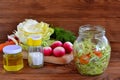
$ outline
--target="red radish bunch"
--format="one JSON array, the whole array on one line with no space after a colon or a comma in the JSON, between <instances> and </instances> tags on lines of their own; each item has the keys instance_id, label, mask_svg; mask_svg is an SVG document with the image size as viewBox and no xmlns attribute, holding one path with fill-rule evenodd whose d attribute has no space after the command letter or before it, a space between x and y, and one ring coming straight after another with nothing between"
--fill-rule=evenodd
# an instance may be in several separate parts
<instances>
[{"instance_id":1,"label":"red radish bunch","mask_svg":"<svg viewBox=\"0 0 120 80\"><path fill-rule=\"evenodd\" d=\"M61 57L65 55L67 53L71 53L73 49L73 46L71 42L67 42L63 43L60 41L56 41L52 43L50 47L44 47L43 49L45 57L46 56L54 55L56 57Z\"/></svg>"},{"instance_id":2,"label":"red radish bunch","mask_svg":"<svg viewBox=\"0 0 120 80\"><path fill-rule=\"evenodd\" d=\"M60 41L56 41L52 43L51 48L53 49L59 46L62 46L64 44Z\"/></svg>"},{"instance_id":3,"label":"red radish bunch","mask_svg":"<svg viewBox=\"0 0 120 80\"><path fill-rule=\"evenodd\" d=\"M64 49L65 47L66 53L71 53L73 49L73 46L71 42L65 42L63 45Z\"/></svg>"},{"instance_id":4,"label":"red radish bunch","mask_svg":"<svg viewBox=\"0 0 120 80\"><path fill-rule=\"evenodd\" d=\"M53 49L53 55L57 57L61 57L61 56L65 55L65 49L62 47L57 47Z\"/></svg>"},{"instance_id":5,"label":"red radish bunch","mask_svg":"<svg viewBox=\"0 0 120 80\"><path fill-rule=\"evenodd\" d=\"M44 47L43 50L45 56L50 56L52 53L52 48L50 47Z\"/></svg>"}]
</instances>

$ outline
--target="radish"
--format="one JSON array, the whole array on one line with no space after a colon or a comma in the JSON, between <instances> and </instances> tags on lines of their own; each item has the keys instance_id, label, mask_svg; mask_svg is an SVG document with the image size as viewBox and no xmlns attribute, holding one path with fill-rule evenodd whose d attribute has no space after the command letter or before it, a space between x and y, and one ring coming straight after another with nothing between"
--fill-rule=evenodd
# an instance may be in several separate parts
<instances>
[{"instance_id":1,"label":"radish","mask_svg":"<svg viewBox=\"0 0 120 80\"><path fill-rule=\"evenodd\" d=\"M53 49L59 46L62 46L63 45L61 41L56 41L51 44L51 48Z\"/></svg>"},{"instance_id":2,"label":"radish","mask_svg":"<svg viewBox=\"0 0 120 80\"><path fill-rule=\"evenodd\" d=\"M63 45L63 46L65 49L66 53L71 53L73 49L73 44L70 42L65 42Z\"/></svg>"},{"instance_id":3,"label":"radish","mask_svg":"<svg viewBox=\"0 0 120 80\"><path fill-rule=\"evenodd\" d=\"M61 56L65 55L65 49L62 47L57 47L53 49L53 55L57 57L63 57Z\"/></svg>"},{"instance_id":4,"label":"radish","mask_svg":"<svg viewBox=\"0 0 120 80\"><path fill-rule=\"evenodd\" d=\"M44 47L43 50L45 56L50 56L52 53L52 48L50 47Z\"/></svg>"}]
</instances>

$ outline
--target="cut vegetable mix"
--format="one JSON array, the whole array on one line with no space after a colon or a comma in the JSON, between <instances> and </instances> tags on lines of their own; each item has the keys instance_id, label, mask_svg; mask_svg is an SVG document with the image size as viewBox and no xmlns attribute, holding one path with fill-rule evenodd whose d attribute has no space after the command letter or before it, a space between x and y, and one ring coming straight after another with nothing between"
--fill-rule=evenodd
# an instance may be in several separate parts
<instances>
[{"instance_id":1,"label":"cut vegetable mix","mask_svg":"<svg viewBox=\"0 0 120 80\"><path fill-rule=\"evenodd\" d=\"M103 49L99 48L98 50L95 43L94 45L94 43L90 40L92 39L84 39L84 40L78 43L79 42L75 41L74 46L74 57L75 63L79 72L82 74L86 74L91 75L97 74L95 75L99 74L103 73L103 72L107 67L109 61L111 48L110 47L109 45L104 43L103 45L102 43L98 46L105 46L105 48Z\"/></svg>"}]
</instances>

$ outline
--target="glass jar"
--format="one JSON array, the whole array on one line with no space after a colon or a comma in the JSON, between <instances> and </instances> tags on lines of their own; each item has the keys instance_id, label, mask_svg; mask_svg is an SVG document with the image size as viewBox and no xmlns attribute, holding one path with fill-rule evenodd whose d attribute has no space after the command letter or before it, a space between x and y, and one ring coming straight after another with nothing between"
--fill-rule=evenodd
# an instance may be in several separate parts
<instances>
[{"instance_id":1,"label":"glass jar","mask_svg":"<svg viewBox=\"0 0 120 80\"><path fill-rule=\"evenodd\" d=\"M23 59L22 52L21 54L22 48L20 46L16 45L7 45L9 46L5 46L3 49L4 54L3 57L3 66L6 71L18 71L23 68L24 64L23 66Z\"/></svg>"},{"instance_id":2,"label":"glass jar","mask_svg":"<svg viewBox=\"0 0 120 80\"><path fill-rule=\"evenodd\" d=\"M41 46L42 40L41 41L41 36L35 35L33 35L29 37L27 41L28 46L29 44L28 53L28 63L30 67L34 68L38 68L43 67L44 61L43 47Z\"/></svg>"},{"instance_id":3,"label":"glass jar","mask_svg":"<svg viewBox=\"0 0 120 80\"><path fill-rule=\"evenodd\" d=\"M34 68L38 68L43 67L44 61L43 48L40 46L35 46L37 47L31 46L30 45L28 52L28 62L30 67Z\"/></svg>"},{"instance_id":4,"label":"glass jar","mask_svg":"<svg viewBox=\"0 0 120 80\"><path fill-rule=\"evenodd\" d=\"M75 64L79 73L83 75L98 75L103 73L107 67L109 62L111 50L111 48L109 44L108 40L105 35L105 29L99 26L84 25L79 28L79 35L78 37L74 43L73 48L74 46L74 58Z\"/></svg>"}]
</instances>

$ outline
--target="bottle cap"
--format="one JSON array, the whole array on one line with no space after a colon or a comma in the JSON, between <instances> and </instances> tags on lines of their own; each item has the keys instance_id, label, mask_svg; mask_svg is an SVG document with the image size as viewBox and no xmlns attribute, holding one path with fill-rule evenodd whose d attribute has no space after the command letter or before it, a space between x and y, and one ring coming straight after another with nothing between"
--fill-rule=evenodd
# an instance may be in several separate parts
<instances>
[{"instance_id":1,"label":"bottle cap","mask_svg":"<svg viewBox=\"0 0 120 80\"><path fill-rule=\"evenodd\" d=\"M6 54L16 54L22 51L22 48L20 46L16 45L9 45L7 46L6 46L3 48L3 52Z\"/></svg>"},{"instance_id":2,"label":"bottle cap","mask_svg":"<svg viewBox=\"0 0 120 80\"><path fill-rule=\"evenodd\" d=\"M29 37L28 36L27 43L29 46L40 46L42 42L42 39L40 35L33 35Z\"/></svg>"}]
</instances>

